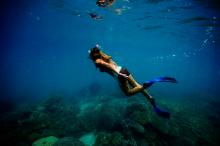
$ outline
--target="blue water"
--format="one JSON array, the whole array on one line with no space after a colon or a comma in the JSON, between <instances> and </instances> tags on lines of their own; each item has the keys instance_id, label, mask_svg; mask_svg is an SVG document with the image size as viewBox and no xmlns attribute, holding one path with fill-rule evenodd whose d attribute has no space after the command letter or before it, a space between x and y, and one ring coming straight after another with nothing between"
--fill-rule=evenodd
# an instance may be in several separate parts
<instances>
[{"instance_id":1,"label":"blue water","mask_svg":"<svg viewBox=\"0 0 220 146\"><path fill-rule=\"evenodd\" d=\"M163 103L165 107L174 112L171 121L156 125L161 128L166 124L168 131L179 133L183 132L189 139L198 136L204 141L218 145L216 134L219 134L219 121L220 73L220 6L217 0L116 0L112 6L107 8L101 8L96 5L96 0L7 0L0 2L1 29L0 54L0 106L1 113L9 111L18 105L25 103L36 103L52 96L59 96L70 99L82 100L86 97L95 97L90 99L95 101L96 97L126 99L119 87L117 81L107 74L99 72L89 58L88 50L98 43L103 51L111 56L118 64L127 68L138 82L142 83L147 80L160 76L169 76L174 77L178 80L178 84L160 83L155 84L149 89L149 93L156 99L158 103ZM104 18L100 20L94 20L88 15L90 11ZM187 122L192 124L193 129L188 127ZM172 124L178 126L170 130ZM37 139L28 138L32 142ZM79 137L79 133L73 133ZM184 131L185 127L190 129ZM177 113L182 112L182 116ZM196 135L190 137L192 133ZM186 143L191 140L186 139ZM197 145L201 145L194 141Z\"/></svg>"},{"instance_id":2,"label":"blue water","mask_svg":"<svg viewBox=\"0 0 220 146\"><path fill-rule=\"evenodd\" d=\"M112 78L99 72L88 58L87 50L92 47L98 42L104 51L112 56L117 63L128 68L135 78L141 82L151 78L163 75L169 75L177 78L179 82L178 86L164 85L158 86L151 90L156 93L161 89L165 89L167 96L172 97L184 98L185 94L199 94L205 97L215 96L219 96L220 75L219 30L219 8L216 1L171 0L151 0L147 1L141 0L136 1L130 0L128 1L118 0L112 7L103 9L96 6L95 1L81 0L50 0L12 1L13 0L3 3L2 32L1 58L2 62L1 75L2 95L8 98L17 99L23 98L32 99L41 98L52 94L56 94L68 96L73 96L75 92L89 85L94 82L98 82L105 86L109 87L108 91L113 92L119 89L110 86L117 86L115 82ZM104 17L103 20L94 20L89 17L88 12L94 12ZM119 8L122 14L114 13Z\"/></svg>"}]
</instances>

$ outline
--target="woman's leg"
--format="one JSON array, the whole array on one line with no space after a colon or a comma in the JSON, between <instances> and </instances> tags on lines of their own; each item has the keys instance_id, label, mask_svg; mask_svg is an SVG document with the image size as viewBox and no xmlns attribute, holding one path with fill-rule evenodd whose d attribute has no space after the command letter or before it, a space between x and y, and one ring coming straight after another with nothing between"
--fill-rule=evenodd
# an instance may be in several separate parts
<instances>
[{"instance_id":1,"label":"woman's leg","mask_svg":"<svg viewBox=\"0 0 220 146\"><path fill-rule=\"evenodd\" d=\"M143 88L140 84L135 81L131 74L130 74L127 79L127 89L128 87L127 91L130 96L140 92L144 89ZM133 88L129 88L129 84L130 86Z\"/></svg>"},{"instance_id":2,"label":"woman's leg","mask_svg":"<svg viewBox=\"0 0 220 146\"><path fill-rule=\"evenodd\" d=\"M141 92L150 102L154 107L155 103L153 102L155 102L153 97L150 95L149 94L146 89L143 89L143 85L142 87L139 83L137 83L133 77L131 76L133 75L129 75L128 80L129 84L133 87L130 92L134 92L132 93L135 94L139 92Z\"/></svg>"},{"instance_id":3,"label":"woman's leg","mask_svg":"<svg viewBox=\"0 0 220 146\"><path fill-rule=\"evenodd\" d=\"M126 79L123 77L119 79L120 85L120 86L123 91L127 96L131 96L141 91L142 90L142 86L137 83L130 74L129 77ZM130 87L131 85L132 87L132 88Z\"/></svg>"}]
</instances>

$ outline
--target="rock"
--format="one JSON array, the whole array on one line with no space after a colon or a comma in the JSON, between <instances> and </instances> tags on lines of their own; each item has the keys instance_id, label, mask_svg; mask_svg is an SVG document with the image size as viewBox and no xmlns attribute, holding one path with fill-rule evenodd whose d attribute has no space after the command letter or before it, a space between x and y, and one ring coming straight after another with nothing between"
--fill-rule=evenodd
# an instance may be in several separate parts
<instances>
[{"instance_id":1,"label":"rock","mask_svg":"<svg viewBox=\"0 0 220 146\"><path fill-rule=\"evenodd\" d=\"M111 142L112 146L119 146L123 145L123 142L124 138L122 134L118 132L114 132L112 135L112 137Z\"/></svg>"},{"instance_id":2,"label":"rock","mask_svg":"<svg viewBox=\"0 0 220 146\"><path fill-rule=\"evenodd\" d=\"M59 139L53 136L49 136L49 137L42 138L34 142L33 142L32 146L53 146L53 144L55 144L58 140Z\"/></svg>"},{"instance_id":3,"label":"rock","mask_svg":"<svg viewBox=\"0 0 220 146\"><path fill-rule=\"evenodd\" d=\"M73 137L65 137L60 139L52 146L85 146L82 142L77 139Z\"/></svg>"},{"instance_id":4,"label":"rock","mask_svg":"<svg viewBox=\"0 0 220 146\"><path fill-rule=\"evenodd\" d=\"M96 137L94 133L89 133L87 134L86 134L81 137L80 136L80 140L84 145L89 146L93 146L96 140Z\"/></svg>"}]
</instances>

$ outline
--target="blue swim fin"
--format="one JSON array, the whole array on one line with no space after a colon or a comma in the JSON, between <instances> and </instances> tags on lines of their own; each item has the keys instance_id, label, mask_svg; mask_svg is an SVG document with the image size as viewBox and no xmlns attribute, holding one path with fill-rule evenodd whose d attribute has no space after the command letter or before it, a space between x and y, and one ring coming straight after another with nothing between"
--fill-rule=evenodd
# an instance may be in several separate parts
<instances>
[{"instance_id":1,"label":"blue swim fin","mask_svg":"<svg viewBox=\"0 0 220 146\"><path fill-rule=\"evenodd\" d=\"M162 110L156 106L153 107L153 108L156 114L160 116L161 117L168 119L170 118L170 113L166 111Z\"/></svg>"},{"instance_id":2,"label":"blue swim fin","mask_svg":"<svg viewBox=\"0 0 220 146\"><path fill-rule=\"evenodd\" d=\"M150 87L152 85L157 82L166 82L177 83L177 80L175 78L169 77L157 77L159 78L155 78L151 80L146 81L143 83L143 87L146 89Z\"/></svg>"},{"instance_id":3,"label":"blue swim fin","mask_svg":"<svg viewBox=\"0 0 220 146\"><path fill-rule=\"evenodd\" d=\"M153 107L154 112L159 116L164 118L169 119L170 117L170 113L161 109L157 106L156 107L155 99L153 98L149 98L149 101Z\"/></svg>"}]
</instances>

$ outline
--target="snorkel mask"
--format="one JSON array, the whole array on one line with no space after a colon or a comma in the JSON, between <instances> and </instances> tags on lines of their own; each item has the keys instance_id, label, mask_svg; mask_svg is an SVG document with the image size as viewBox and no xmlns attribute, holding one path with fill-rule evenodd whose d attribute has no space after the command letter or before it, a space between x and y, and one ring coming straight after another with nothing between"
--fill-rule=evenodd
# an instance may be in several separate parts
<instances>
[{"instance_id":1,"label":"snorkel mask","mask_svg":"<svg viewBox=\"0 0 220 146\"><path fill-rule=\"evenodd\" d=\"M93 61L97 59L98 58L100 58L100 47L97 43L96 46L93 48L89 50L88 49L89 57L89 58L93 60Z\"/></svg>"},{"instance_id":2,"label":"snorkel mask","mask_svg":"<svg viewBox=\"0 0 220 146\"><path fill-rule=\"evenodd\" d=\"M99 53L101 46L100 47L97 43L95 46L95 47L92 48L88 50L88 52L89 54L94 53Z\"/></svg>"}]
</instances>

